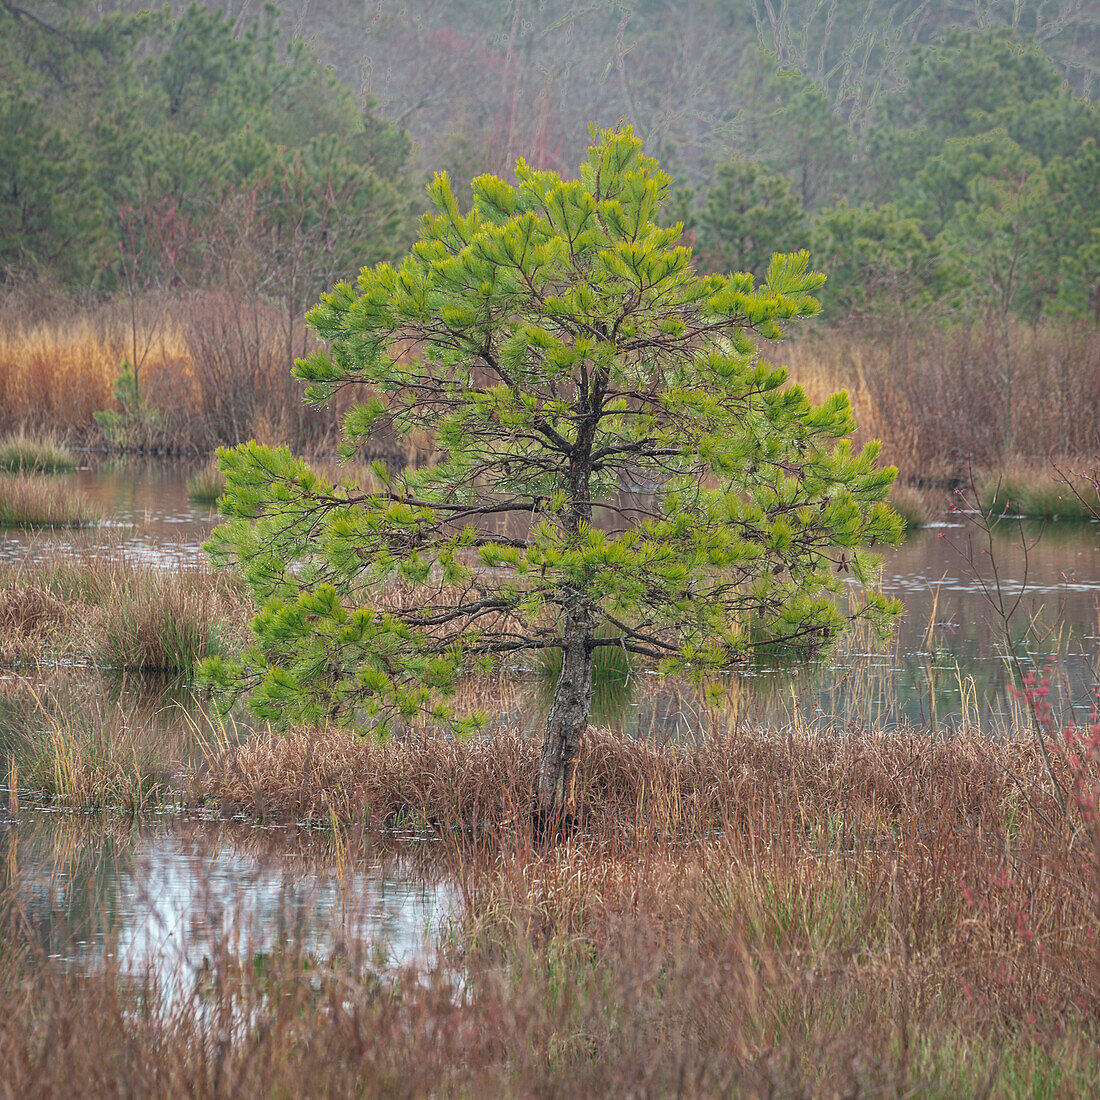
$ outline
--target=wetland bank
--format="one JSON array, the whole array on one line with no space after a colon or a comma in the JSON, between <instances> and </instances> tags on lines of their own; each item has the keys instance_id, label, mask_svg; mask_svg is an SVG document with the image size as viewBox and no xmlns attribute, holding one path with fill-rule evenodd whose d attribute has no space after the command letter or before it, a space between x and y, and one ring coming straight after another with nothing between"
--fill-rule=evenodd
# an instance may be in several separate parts
<instances>
[{"instance_id":1,"label":"wetland bank","mask_svg":"<svg viewBox=\"0 0 1100 1100\"><path fill-rule=\"evenodd\" d=\"M286 10L0 2L0 1060L0 1096L237 1096L1091 1096L1100 1093L1100 299L1096 268L1097 28L1077 0L983 4L980 11L841 3L621 5L292 2Z\"/></svg>"},{"instance_id":2,"label":"wetland bank","mask_svg":"<svg viewBox=\"0 0 1100 1100\"><path fill-rule=\"evenodd\" d=\"M149 605L151 577L214 593L200 636L229 646L248 620L239 595L210 574L199 551L215 515L186 494L195 463L98 459L65 477L111 517L105 530L5 531L4 595L40 591L56 614L22 625L34 640L0 682L9 794L3 819L5 936L0 1057L13 1095L58 1093L76 1073L97 1093L456 1095L530 1092L752 1094L940 1087L946 1094L1087 1093L1095 1087L1096 949L1095 747L1056 763L1066 788L1080 796L1077 834L1063 820L976 579L959 553L968 518L945 511L888 557L883 583L903 591L910 611L890 649L872 651L857 637L818 667L754 667L717 708L691 686L644 677L596 684L596 721L579 773L585 829L547 851L533 842L527 815L547 673L534 667L468 684L468 703L494 714L492 727L468 742L412 735L381 745L331 730L269 735L240 712L218 721L191 684L161 672L110 667L101 650L104 608L126 593ZM1005 586L1025 590L1030 656L1066 700L1087 701L1097 643L1098 531L1080 523L1034 535L1005 526L991 545Z\"/></svg>"}]
</instances>

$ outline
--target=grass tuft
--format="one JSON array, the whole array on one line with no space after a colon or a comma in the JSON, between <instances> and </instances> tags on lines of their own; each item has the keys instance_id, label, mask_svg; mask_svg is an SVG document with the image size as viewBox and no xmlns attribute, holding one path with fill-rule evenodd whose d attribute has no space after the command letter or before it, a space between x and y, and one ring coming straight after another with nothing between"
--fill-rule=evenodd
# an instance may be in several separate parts
<instances>
[{"instance_id":1,"label":"grass tuft","mask_svg":"<svg viewBox=\"0 0 1100 1100\"><path fill-rule=\"evenodd\" d=\"M109 543L90 548L84 556L68 560L60 558L0 570L0 662L13 663L76 660L119 669L189 675L198 659L222 652L223 638L242 643L247 631L247 608L228 577L201 564L169 570L129 560L125 554Z\"/></svg>"},{"instance_id":2,"label":"grass tuft","mask_svg":"<svg viewBox=\"0 0 1100 1100\"><path fill-rule=\"evenodd\" d=\"M93 651L98 662L113 668L174 673L189 675L197 661L221 652L217 624L221 606L216 586L203 570L190 570L185 573L135 569L110 594L103 606L102 634Z\"/></svg>"},{"instance_id":3,"label":"grass tuft","mask_svg":"<svg viewBox=\"0 0 1100 1100\"><path fill-rule=\"evenodd\" d=\"M70 449L51 437L34 437L22 431L6 435L0 441L0 469L16 472L23 471L45 473L74 469L76 464L75 456Z\"/></svg>"},{"instance_id":4,"label":"grass tuft","mask_svg":"<svg viewBox=\"0 0 1100 1100\"><path fill-rule=\"evenodd\" d=\"M129 711L120 701L110 704L100 694L87 706L72 710L40 708L25 721L23 731L16 735L11 757L17 762L20 786L36 795L44 795L62 805L83 809L117 808L137 813L164 800L169 790L171 768L162 733L151 728L151 714L142 719Z\"/></svg>"},{"instance_id":5,"label":"grass tuft","mask_svg":"<svg viewBox=\"0 0 1100 1100\"><path fill-rule=\"evenodd\" d=\"M988 478L979 495L983 510L993 515L1003 514L1054 520L1089 520L1100 511L1100 494L1094 486L1082 484L1077 494L1052 470L1015 467L1000 476Z\"/></svg>"},{"instance_id":6,"label":"grass tuft","mask_svg":"<svg viewBox=\"0 0 1100 1100\"><path fill-rule=\"evenodd\" d=\"M934 501L943 496L906 485L895 483L890 492L888 503L902 518L906 532L919 530L932 522L936 516L936 508Z\"/></svg>"},{"instance_id":7,"label":"grass tuft","mask_svg":"<svg viewBox=\"0 0 1100 1100\"><path fill-rule=\"evenodd\" d=\"M11 526L25 528L50 527L76 527L94 525L102 519L101 509L83 493L69 486L37 474L0 475L0 526Z\"/></svg>"},{"instance_id":8,"label":"grass tuft","mask_svg":"<svg viewBox=\"0 0 1100 1100\"><path fill-rule=\"evenodd\" d=\"M191 502L204 503L215 503L220 496L224 493L226 485L224 473L214 463L210 463L202 470L187 480L186 486L188 498Z\"/></svg>"},{"instance_id":9,"label":"grass tuft","mask_svg":"<svg viewBox=\"0 0 1100 1100\"><path fill-rule=\"evenodd\" d=\"M67 608L49 589L33 583L24 582L0 586L0 664L9 665L36 662L43 654L52 632L67 621Z\"/></svg>"}]
</instances>

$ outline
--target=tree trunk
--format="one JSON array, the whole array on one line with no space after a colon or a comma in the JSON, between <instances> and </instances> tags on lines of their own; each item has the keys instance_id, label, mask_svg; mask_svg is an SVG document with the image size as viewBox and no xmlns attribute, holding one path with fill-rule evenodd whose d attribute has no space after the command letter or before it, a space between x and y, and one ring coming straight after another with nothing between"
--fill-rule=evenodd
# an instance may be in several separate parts
<instances>
[{"instance_id":1,"label":"tree trunk","mask_svg":"<svg viewBox=\"0 0 1100 1100\"><path fill-rule=\"evenodd\" d=\"M593 657L591 617L586 610L569 612L563 639L561 670L547 719L546 733L541 755L536 794L536 817L540 831L556 830L577 819L575 780L582 738L587 728L591 706Z\"/></svg>"}]
</instances>

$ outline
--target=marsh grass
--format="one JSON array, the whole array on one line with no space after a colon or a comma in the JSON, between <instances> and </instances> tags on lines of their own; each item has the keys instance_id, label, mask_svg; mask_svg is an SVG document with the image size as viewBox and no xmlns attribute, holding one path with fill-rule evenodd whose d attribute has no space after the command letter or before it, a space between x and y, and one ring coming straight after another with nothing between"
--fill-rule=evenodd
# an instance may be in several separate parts
<instances>
[{"instance_id":1,"label":"marsh grass","mask_svg":"<svg viewBox=\"0 0 1100 1100\"><path fill-rule=\"evenodd\" d=\"M133 318L126 302L65 303L32 323L24 319L28 311L6 295L0 296L0 431L50 432L79 444L102 446L106 439L93 414L105 411L127 417L116 386L123 362L137 358L141 397L149 414L113 439L136 451L163 453L205 453L220 445L234 445L253 437L270 444L289 442L298 450L332 444L347 404L325 413L303 407L301 386L290 376L293 354L308 354L310 344L301 319L296 322L295 353L288 354L285 314L261 297L244 297L228 292L210 291L174 296L155 294L136 302ZM406 455L407 449L392 435L379 446L382 457Z\"/></svg>"},{"instance_id":2,"label":"marsh grass","mask_svg":"<svg viewBox=\"0 0 1100 1100\"><path fill-rule=\"evenodd\" d=\"M0 622L9 626L0 636L0 659L8 663L70 659L84 660L115 669L190 675L196 662L229 646L241 644L247 633L249 607L228 573L217 573L202 563L168 570L130 559L118 546L106 542L72 558L57 557L0 571Z\"/></svg>"},{"instance_id":3,"label":"marsh grass","mask_svg":"<svg viewBox=\"0 0 1100 1100\"><path fill-rule=\"evenodd\" d=\"M93 525L102 519L102 513L98 506L83 493L71 486L39 474L17 473L0 475L0 526L11 526L25 528L50 527L77 527Z\"/></svg>"},{"instance_id":4,"label":"marsh grass","mask_svg":"<svg viewBox=\"0 0 1100 1100\"><path fill-rule=\"evenodd\" d=\"M898 465L903 478L950 486L967 477L970 469L997 470L1016 463L1043 465L1053 456L1093 456L1100 423L1100 329L1091 324L1014 325L1010 332L1010 353L1014 368L1011 442L1003 439L1005 415L1000 344L982 324L905 326L901 317L897 325L877 324L871 333L866 327L810 333L783 346L780 361L789 365L791 377L816 401L843 387L849 392L857 425L857 441L876 438L883 442L883 460Z\"/></svg>"},{"instance_id":5,"label":"marsh grass","mask_svg":"<svg viewBox=\"0 0 1100 1100\"><path fill-rule=\"evenodd\" d=\"M1056 520L1090 520L1100 511L1100 494L1094 486L1082 481L1075 492L1054 469L1015 466L1000 474L986 478L978 496L982 509L992 515L1005 515Z\"/></svg>"},{"instance_id":6,"label":"marsh grass","mask_svg":"<svg viewBox=\"0 0 1100 1100\"><path fill-rule=\"evenodd\" d=\"M0 665L32 663L38 660L46 650L51 640L68 621L68 613L64 604L46 587L28 582L0 587Z\"/></svg>"},{"instance_id":7,"label":"marsh grass","mask_svg":"<svg viewBox=\"0 0 1100 1100\"><path fill-rule=\"evenodd\" d=\"M101 631L91 644L92 654L99 663L117 669L174 673L190 675L197 661L223 651L218 623L224 604L224 593L214 577L206 569L198 568L176 573L150 568L132 570L110 593L102 606Z\"/></svg>"},{"instance_id":8,"label":"marsh grass","mask_svg":"<svg viewBox=\"0 0 1100 1100\"><path fill-rule=\"evenodd\" d=\"M690 745L658 744L591 728L584 742L577 784L587 824L595 833L631 836L641 829L663 837L700 837L729 828L756 830L782 826L785 817L797 821L799 832L852 834L861 837L887 835L900 818L915 814L967 829L975 826L984 805L1019 803L1022 789L1047 813L1042 759L1029 743L1019 740L992 741L977 732L940 738L916 732L847 734L837 730L767 732L728 724L722 715L712 715ZM302 730L283 735L259 735L240 744L210 744L204 773L196 777L196 794L215 800L227 811L262 809L267 817L369 822L375 828L400 823L494 835L525 819L530 808L539 744L537 737L507 729L462 741L425 734L379 742L336 730Z\"/></svg>"},{"instance_id":9,"label":"marsh grass","mask_svg":"<svg viewBox=\"0 0 1100 1100\"><path fill-rule=\"evenodd\" d=\"M907 533L921 529L934 521L938 513L945 511L944 493L922 489L912 486L895 483L889 494L888 503L902 518Z\"/></svg>"},{"instance_id":10,"label":"marsh grass","mask_svg":"<svg viewBox=\"0 0 1100 1100\"><path fill-rule=\"evenodd\" d=\"M74 469L77 460L71 450L54 438L48 436L38 437L21 431L8 434L0 439L0 468L13 472L24 471L46 473Z\"/></svg>"},{"instance_id":11,"label":"marsh grass","mask_svg":"<svg viewBox=\"0 0 1100 1100\"><path fill-rule=\"evenodd\" d=\"M16 766L21 788L27 793L69 807L84 809L117 808L134 814L158 804L168 796L174 761L179 759L179 735L169 732L156 707L136 705L95 695L78 708L55 707L42 702L23 717L18 732L10 733L9 753Z\"/></svg>"},{"instance_id":12,"label":"marsh grass","mask_svg":"<svg viewBox=\"0 0 1100 1100\"><path fill-rule=\"evenodd\" d=\"M410 875L451 882L455 908L420 960L395 967L344 918L350 894L325 927L300 930L290 919L275 949L258 950L245 927L229 933L185 985L170 992L154 969L124 974L117 958L78 976L23 951L0 968L0 1075L16 1095L50 1095L79 1079L86 1094L578 1096L1091 1096L1100 1086L1100 958L1096 863L1049 811L1050 800L1028 786L1034 770L1030 746L856 733L809 740L726 731L716 744L678 752L591 736L584 783L591 811L585 832L545 847L535 843L522 817L478 836L444 829L434 843L408 844L356 827L310 833L301 858L353 868L398 843ZM529 798L528 774L506 778L530 756L513 737L483 743L383 746L362 783L415 789L416 813L458 805L474 818ZM337 750L351 763L352 745L314 737L311 766L283 757L278 769L292 787L311 771L339 781ZM473 790L443 793L461 781Z\"/></svg>"},{"instance_id":13,"label":"marsh grass","mask_svg":"<svg viewBox=\"0 0 1100 1100\"><path fill-rule=\"evenodd\" d=\"M895 324L882 317L874 325L809 333L783 346L779 359L816 402L841 387L850 391L860 439L883 439L885 461L897 463L907 478L954 484L970 464L995 470L1012 461L1038 463L1052 456L1091 456L1100 424L1100 342L1095 324L1014 325L1010 333L1014 404L1011 447L1001 437L1005 421L999 343L983 325L909 324L900 316ZM203 452L252 437L274 444L289 442L298 450L330 448L345 408L334 408L331 415L303 409L300 390L290 379L284 318L267 303L212 292L181 297L154 296L137 304L137 322L146 349L141 368L143 393L160 418L157 449ZM103 443L92 413L116 407L114 388L122 359L132 356L129 315L120 303L79 304L56 299L49 310L31 309L12 294L0 296L0 432L50 433L78 443ZM430 434L399 438L391 433L372 438L363 457L420 464L437 452Z\"/></svg>"},{"instance_id":14,"label":"marsh grass","mask_svg":"<svg viewBox=\"0 0 1100 1100\"><path fill-rule=\"evenodd\" d=\"M25 325L17 323L0 324L0 390L5 397L0 415L0 431L18 431L21 425L31 432L55 432L65 437L91 438L98 435L92 417L94 410L107 408L112 400L112 389L125 346L120 325L114 333L94 315L71 309L64 312L65 320Z\"/></svg>"},{"instance_id":15,"label":"marsh grass","mask_svg":"<svg viewBox=\"0 0 1100 1100\"><path fill-rule=\"evenodd\" d=\"M187 480L186 487L188 499L193 502L202 503L215 503L224 492L226 487L225 476L213 462L209 462L205 467Z\"/></svg>"}]
</instances>

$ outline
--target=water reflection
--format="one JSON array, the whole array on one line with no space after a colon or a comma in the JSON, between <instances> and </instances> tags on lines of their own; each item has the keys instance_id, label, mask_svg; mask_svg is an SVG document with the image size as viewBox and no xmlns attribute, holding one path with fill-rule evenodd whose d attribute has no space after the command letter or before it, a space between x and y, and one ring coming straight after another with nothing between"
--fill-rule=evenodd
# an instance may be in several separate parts
<instances>
[{"instance_id":1,"label":"water reflection","mask_svg":"<svg viewBox=\"0 0 1100 1100\"><path fill-rule=\"evenodd\" d=\"M377 943L381 958L396 963L422 952L427 932L438 928L452 902L447 887L418 860L345 846L336 837L166 816L141 819L23 809L0 817L0 895L18 940L73 967L87 969L112 953L134 969L150 961L164 978L194 969L226 944L254 958L291 939L308 954L329 952L344 938ZM691 683L672 681L610 661L596 675L597 720L630 736L683 740L726 723L949 727L979 724L993 733L1021 722L999 627L981 588L994 577L989 548L968 542L969 527L954 525L922 532L885 556L883 589L902 598L907 609L895 639L884 650L856 632L830 659L796 667L759 664L730 677L719 706ZM73 745L94 760L125 750L131 772L147 757L170 790L184 784L189 770L202 766L204 746L224 735L186 685L71 666L0 671L0 764L15 762L25 790L34 785L35 747L60 722ZM1100 526L1083 524L1031 530L1004 524L993 544L996 573L1009 596L1025 590L1013 623L1026 661L1050 658L1070 702L1095 681L1100 638ZM165 565L194 561L216 518L211 507L188 502L185 483L198 463L101 463L68 476L113 516L110 542L133 558ZM537 729L543 720L555 669L543 661L507 678L483 678L464 687L463 699L500 723ZM32 561L55 555L95 553L104 533L0 531L0 561Z\"/></svg>"},{"instance_id":2,"label":"water reflection","mask_svg":"<svg viewBox=\"0 0 1100 1100\"><path fill-rule=\"evenodd\" d=\"M359 844L300 830L168 817L137 819L33 810L0 816L0 890L11 926L26 945L83 971L94 967L108 956L116 956L124 969L136 971L150 964L168 982L197 969L229 945L238 955L254 958L290 942L309 955L327 955L345 941L371 945L379 965L399 965L422 957L432 932L438 930L453 903L449 889L420 862L416 866L399 851L373 852Z\"/></svg>"},{"instance_id":3,"label":"water reflection","mask_svg":"<svg viewBox=\"0 0 1100 1100\"><path fill-rule=\"evenodd\" d=\"M52 556L86 553L108 538L122 546L133 561L168 564L193 560L201 554L201 545L218 520L216 509L209 504L188 501L186 483L207 461L203 459L118 458L92 454L83 456L81 469L51 476L80 490L97 504L107 521L94 529L26 530L0 527L0 562L38 561Z\"/></svg>"}]
</instances>

